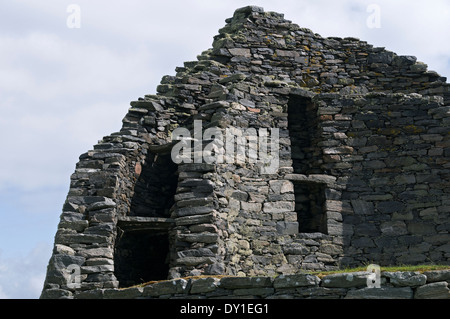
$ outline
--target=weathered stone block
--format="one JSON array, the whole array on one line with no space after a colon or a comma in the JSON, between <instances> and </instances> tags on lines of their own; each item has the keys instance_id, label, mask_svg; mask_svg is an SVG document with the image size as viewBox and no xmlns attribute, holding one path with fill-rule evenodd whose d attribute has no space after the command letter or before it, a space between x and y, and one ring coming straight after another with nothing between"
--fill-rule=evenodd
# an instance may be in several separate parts
<instances>
[{"instance_id":1,"label":"weathered stone block","mask_svg":"<svg viewBox=\"0 0 450 319\"><path fill-rule=\"evenodd\" d=\"M291 201L279 201L275 202L268 202L264 203L263 211L267 213L275 213L290 212L295 210L295 203Z\"/></svg>"},{"instance_id":2,"label":"weathered stone block","mask_svg":"<svg viewBox=\"0 0 450 319\"><path fill-rule=\"evenodd\" d=\"M423 273L427 278L427 283L437 282L441 281L445 281L450 282L450 270L436 270L432 271L428 271Z\"/></svg>"},{"instance_id":3,"label":"weathered stone block","mask_svg":"<svg viewBox=\"0 0 450 319\"><path fill-rule=\"evenodd\" d=\"M367 278L370 274L367 272L355 272L353 273L341 273L328 275L323 277L321 282L321 286L331 288L343 288L362 287L367 285Z\"/></svg>"},{"instance_id":4,"label":"weathered stone block","mask_svg":"<svg viewBox=\"0 0 450 319\"><path fill-rule=\"evenodd\" d=\"M163 295L180 294L187 293L186 289L188 286L188 281L184 279L178 279L176 280L172 280L159 282L145 286L143 291L142 296L148 296L155 297Z\"/></svg>"},{"instance_id":5,"label":"weathered stone block","mask_svg":"<svg viewBox=\"0 0 450 319\"><path fill-rule=\"evenodd\" d=\"M276 225L276 229L278 233L279 234L288 235L297 234L299 231L299 224L298 222L294 222L279 221Z\"/></svg>"},{"instance_id":6,"label":"weathered stone block","mask_svg":"<svg viewBox=\"0 0 450 319\"><path fill-rule=\"evenodd\" d=\"M344 297L347 293L347 289L343 288L335 288L315 287L309 287L311 288L306 288L296 289L296 293L301 297L303 298L316 299L340 299ZM289 297L290 300L293 297Z\"/></svg>"},{"instance_id":7,"label":"weathered stone block","mask_svg":"<svg viewBox=\"0 0 450 319\"><path fill-rule=\"evenodd\" d=\"M229 48L228 50L233 56L237 56L250 57L251 55L250 49L240 48Z\"/></svg>"},{"instance_id":8,"label":"weathered stone block","mask_svg":"<svg viewBox=\"0 0 450 319\"><path fill-rule=\"evenodd\" d=\"M198 224L190 226L189 229L190 231L195 233L206 232L211 232L213 233L218 232L217 226L213 224L207 223L209 224L204 223L206 224Z\"/></svg>"},{"instance_id":9,"label":"weathered stone block","mask_svg":"<svg viewBox=\"0 0 450 319\"><path fill-rule=\"evenodd\" d=\"M207 213L203 215L190 215L176 218L174 223L178 226L194 225L196 224L211 223L215 220L214 215L211 213Z\"/></svg>"},{"instance_id":10,"label":"weathered stone block","mask_svg":"<svg viewBox=\"0 0 450 319\"><path fill-rule=\"evenodd\" d=\"M180 208L185 207L192 207L205 206L212 203L213 202L213 198L209 197L199 197L195 198L183 200L179 200L176 205Z\"/></svg>"},{"instance_id":11,"label":"weathered stone block","mask_svg":"<svg viewBox=\"0 0 450 319\"><path fill-rule=\"evenodd\" d=\"M426 276L417 272L383 272L383 276L389 278L389 283L390 283L395 286L400 287L405 286L414 287L418 286L423 285L425 284L427 280Z\"/></svg>"},{"instance_id":12,"label":"weathered stone block","mask_svg":"<svg viewBox=\"0 0 450 319\"><path fill-rule=\"evenodd\" d=\"M318 286L320 280L317 276L306 274L300 274L296 275L280 275L274 279L273 285L275 289L288 288L304 287L313 286Z\"/></svg>"},{"instance_id":13,"label":"weathered stone block","mask_svg":"<svg viewBox=\"0 0 450 319\"><path fill-rule=\"evenodd\" d=\"M178 238L183 241L189 242L200 243L216 243L219 237L217 233L213 233L205 232L202 233L182 234L179 235Z\"/></svg>"},{"instance_id":14,"label":"weathered stone block","mask_svg":"<svg viewBox=\"0 0 450 319\"><path fill-rule=\"evenodd\" d=\"M448 287L448 283L446 282L435 282L417 288L415 293L414 296L415 299L450 299L450 290Z\"/></svg>"},{"instance_id":15,"label":"weathered stone block","mask_svg":"<svg viewBox=\"0 0 450 319\"><path fill-rule=\"evenodd\" d=\"M102 201L95 202L93 203L87 207L87 211L93 211L107 208L111 208L116 207L116 204L112 199L108 198L105 197Z\"/></svg>"},{"instance_id":16,"label":"weathered stone block","mask_svg":"<svg viewBox=\"0 0 450 319\"><path fill-rule=\"evenodd\" d=\"M359 289L350 289L344 299L413 299L413 291L410 287L396 288L391 287L371 288L366 288Z\"/></svg>"},{"instance_id":17,"label":"weathered stone block","mask_svg":"<svg viewBox=\"0 0 450 319\"><path fill-rule=\"evenodd\" d=\"M134 288L120 289L105 289L103 293L103 299L134 299L142 296L144 289L143 287L132 287Z\"/></svg>"},{"instance_id":18,"label":"weathered stone block","mask_svg":"<svg viewBox=\"0 0 450 319\"><path fill-rule=\"evenodd\" d=\"M306 255L308 252L309 254L309 249L304 246L304 245L297 243L293 243L288 245L283 246L283 250L286 255Z\"/></svg>"},{"instance_id":19,"label":"weathered stone block","mask_svg":"<svg viewBox=\"0 0 450 319\"><path fill-rule=\"evenodd\" d=\"M74 297L76 298L74 299L104 299L104 291L108 289L93 289L91 290L84 291L78 292L77 291Z\"/></svg>"},{"instance_id":20,"label":"weathered stone block","mask_svg":"<svg viewBox=\"0 0 450 319\"><path fill-rule=\"evenodd\" d=\"M109 265L104 264L103 265L87 266L82 266L81 269L81 273L83 274L100 273L109 272L113 272L114 270L114 265L108 264Z\"/></svg>"},{"instance_id":21,"label":"weathered stone block","mask_svg":"<svg viewBox=\"0 0 450 319\"><path fill-rule=\"evenodd\" d=\"M59 244L55 244L53 252L54 254L58 254L65 255L74 256L75 254L75 250L68 246L63 245ZM85 257L84 255L83 257Z\"/></svg>"},{"instance_id":22,"label":"weathered stone block","mask_svg":"<svg viewBox=\"0 0 450 319\"><path fill-rule=\"evenodd\" d=\"M176 211L177 216L180 217L190 216L207 214L211 213L215 211L214 207L210 206L200 206L196 207L186 207L178 209Z\"/></svg>"},{"instance_id":23,"label":"weathered stone block","mask_svg":"<svg viewBox=\"0 0 450 319\"><path fill-rule=\"evenodd\" d=\"M101 244L107 244L111 243L112 239L112 238L106 236L90 234L87 235L82 233L79 233L75 234L65 234L57 235L55 239L58 243L67 245L76 244L90 244L94 243Z\"/></svg>"},{"instance_id":24,"label":"weathered stone block","mask_svg":"<svg viewBox=\"0 0 450 319\"><path fill-rule=\"evenodd\" d=\"M257 203L241 202L241 209L247 212L260 212L262 209L262 205L261 203Z\"/></svg>"},{"instance_id":25,"label":"weathered stone block","mask_svg":"<svg viewBox=\"0 0 450 319\"><path fill-rule=\"evenodd\" d=\"M53 289L48 289L44 290L40 297L42 299L73 299L73 293L70 291L62 289L56 288L51 288Z\"/></svg>"},{"instance_id":26,"label":"weathered stone block","mask_svg":"<svg viewBox=\"0 0 450 319\"><path fill-rule=\"evenodd\" d=\"M383 235L390 236L395 236L407 234L408 232L405 222L401 221L394 221L390 222L386 222L380 225L380 229Z\"/></svg>"},{"instance_id":27,"label":"weathered stone block","mask_svg":"<svg viewBox=\"0 0 450 319\"><path fill-rule=\"evenodd\" d=\"M181 257L176 259L176 264L179 265L192 266L196 266L202 264L212 264L216 262L216 258L211 257L207 256L196 257L192 256L188 256L186 257Z\"/></svg>"},{"instance_id":28,"label":"weathered stone block","mask_svg":"<svg viewBox=\"0 0 450 319\"><path fill-rule=\"evenodd\" d=\"M220 285L220 279L211 277L207 277L209 278L201 278L192 280L191 284L190 293L191 294L198 294L210 292L216 290Z\"/></svg>"},{"instance_id":29,"label":"weathered stone block","mask_svg":"<svg viewBox=\"0 0 450 319\"><path fill-rule=\"evenodd\" d=\"M233 289L252 288L271 287L272 283L270 277L223 277L220 282L220 287L228 289Z\"/></svg>"}]
</instances>

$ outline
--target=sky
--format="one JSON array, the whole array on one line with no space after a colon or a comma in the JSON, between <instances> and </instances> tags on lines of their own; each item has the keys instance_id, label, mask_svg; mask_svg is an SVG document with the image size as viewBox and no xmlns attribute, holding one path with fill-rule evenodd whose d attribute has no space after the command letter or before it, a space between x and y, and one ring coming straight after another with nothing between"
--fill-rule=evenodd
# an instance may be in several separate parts
<instances>
[{"instance_id":1,"label":"sky","mask_svg":"<svg viewBox=\"0 0 450 319\"><path fill-rule=\"evenodd\" d=\"M69 188L70 177L81 154L91 149L104 136L119 131L131 101L148 94L155 94L157 86L164 75L175 75L175 68L187 61L194 61L201 52L212 47L213 38L237 8L252 5L262 6L266 11L285 13L285 18L324 37L355 37L379 47L383 47L400 55L413 55L442 76L450 77L450 2L446 0L419 1L413 0L373 0L369 1L339 0L280 0L276 1L206 0L160 1L118 0L18 0L12 1L0 0L0 132L2 147L0 153L0 299L39 299L61 212Z\"/></svg>"}]
</instances>

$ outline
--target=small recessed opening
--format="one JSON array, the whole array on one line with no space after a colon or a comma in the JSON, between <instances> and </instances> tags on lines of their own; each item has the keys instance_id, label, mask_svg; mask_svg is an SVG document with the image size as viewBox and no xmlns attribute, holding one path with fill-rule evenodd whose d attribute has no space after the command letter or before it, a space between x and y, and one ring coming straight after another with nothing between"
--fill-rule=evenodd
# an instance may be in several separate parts
<instances>
[{"instance_id":1,"label":"small recessed opening","mask_svg":"<svg viewBox=\"0 0 450 319\"><path fill-rule=\"evenodd\" d=\"M174 197L176 190L178 179L177 171L178 167L171 159L170 154L159 154L151 153L147 156L146 163L142 166L142 171L134 187L134 194L131 203L129 216L164 217L170 217L170 209L174 202Z\"/></svg>"},{"instance_id":2,"label":"small recessed opening","mask_svg":"<svg viewBox=\"0 0 450 319\"><path fill-rule=\"evenodd\" d=\"M297 213L297 219L299 226L299 233L309 233L318 232L326 234L327 232L327 223L325 209L325 185L317 183L294 183L295 201L295 210Z\"/></svg>"}]
</instances>

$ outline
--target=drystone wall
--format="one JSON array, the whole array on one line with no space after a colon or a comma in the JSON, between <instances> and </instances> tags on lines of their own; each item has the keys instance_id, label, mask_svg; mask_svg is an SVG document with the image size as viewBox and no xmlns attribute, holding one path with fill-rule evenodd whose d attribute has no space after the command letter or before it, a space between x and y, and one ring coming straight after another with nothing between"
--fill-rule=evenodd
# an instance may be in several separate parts
<instances>
[{"instance_id":1,"label":"drystone wall","mask_svg":"<svg viewBox=\"0 0 450 319\"><path fill-rule=\"evenodd\" d=\"M79 158L60 220L41 298L68 297L77 293L125 287L153 280L203 275L254 276L294 275L305 269L329 270L371 263L383 265L429 263L448 264L450 255L449 215L450 199L450 86L445 79L412 56L402 56L354 38L324 38L285 19L282 14L267 12L258 7L246 7L237 10L215 38L211 48L176 70L176 75L163 77L155 95L147 95L132 102L119 131L105 137ZM277 159L275 171L267 170L274 161L251 161L248 151L223 162L206 162L204 158L197 159L214 137L206 134L209 128L224 138L231 131L233 138L251 133L269 151L267 156ZM177 129L184 129L194 150L176 164L171 155L176 143L172 136ZM277 148L271 147L276 132L278 136Z\"/></svg>"},{"instance_id":2,"label":"drystone wall","mask_svg":"<svg viewBox=\"0 0 450 319\"><path fill-rule=\"evenodd\" d=\"M148 284L144 286L121 289L101 289L85 292L81 292L73 297L83 299L168 299L172 298L183 299L450 299L450 291L448 287L450 279L450 271L429 271L424 273L416 272L381 272L379 287L368 287L369 272L342 273L327 275L321 278L314 275L305 274L291 275L281 275L275 278L267 277L230 277L216 278L212 277L188 279L177 279Z\"/></svg>"}]
</instances>

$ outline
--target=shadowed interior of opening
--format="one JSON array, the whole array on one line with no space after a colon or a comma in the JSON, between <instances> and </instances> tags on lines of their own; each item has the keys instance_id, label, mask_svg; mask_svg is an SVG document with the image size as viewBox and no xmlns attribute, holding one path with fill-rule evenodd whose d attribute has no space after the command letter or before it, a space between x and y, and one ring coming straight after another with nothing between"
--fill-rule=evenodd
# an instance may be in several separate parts
<instances>
[{"instance_id":1,"label":"shadowed interior of opening","mask_svg":"<svg viewBox=\"0 0 450 319\"><path fill-rule=\"evenodd\" d=\"M327 233L327 227L326 216L324 208L325 198L325 187L323 184L313 183L294 183L295 201L295 208L299 225L299 233L307 233L316 232Z\"/></svg>"},{"instance_id":2,"label":"shadowed interior of opening","mask_svg":"<svg viewBox=\"0 0 450 319\"><path fill-rule=\"evenodd\" d=\"M115 274L119 282L119 287L126 287L150 281L167 279L169 269L168 257L170 249L169 236L169 226L150 226L148 219L152 218L166 219L170 217L170 210L173 205L178 181L177 166L171 159L170 154L163 154L149 153L134 188L134 194L131 200L129 218L133 219L132 227L124 221L118 223L118 234L116 238L114 261L115 269Z\"/></svg>"},{"instance_id":3,"label":"shadowed interior of opening","mask_svg":"<svg viewBox=\"0 0 450 319\"><path fill-rule=\"evenodd\" d=\"M310 98L295 95L291 95L288 104L288 125L289 135L291 142L291 155L294 174L310 175L311 174L324 174L320 168L321 158L320 149L317 148L318 128L317 110L312 102ZM327 233L327 227L326 216L324 207L325 199L325 185L316 183L306 182L296 182L294 185L295 201L295 209L300 233L309 233L316 232Z\"/></svg>"},{"instance_id":4,"label":"shadowed interior of opening","mask_svg":"<svg viewBox=\"0 0 450 319\"><path fill-rule=\"evenodd\" d=\"M116 239L116 246L114 259L115 263L115 275L119 282L119 287L128 287L154 280L160 280L167 279L169 267L168 263L169 243L167 232L147 231L140 230L140 231L124 231L121 236Z\"/></svg>"},{"instance_id":5,"label":"shadowed interior of opening","mask_svg":"<svg viewBox=\"0 0 450 319\"><path fill-rule=\"evenodd\" d=\"M314 147L317 127L317 110L312 102L310 98L295 95L291 95L288 104L288 124L289 136L291 140L291 156L293 163L294 173L303 174L321 173L317 159L320 154L317 154L317 149Z\"/></svg>"},{"instance_id":6,"label":"shadowed interior of opening","mask_svg":"<svg viewBox=\"0 0 450 319\"><path fill-rule=\"evenodd\" d=\"M172 160L169 154L158 154L151 153L147 156L146 163L142 166L142 171L138 179L134 188L134 195L131 202L131 206L129 216L162 217L169 217L171 208L174 202L174 197L176 190L178 178L177 171L177 166Z\"/></svg>"}]
</instances>

